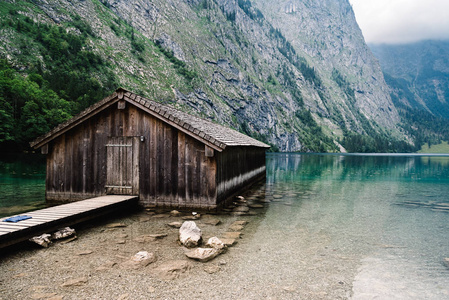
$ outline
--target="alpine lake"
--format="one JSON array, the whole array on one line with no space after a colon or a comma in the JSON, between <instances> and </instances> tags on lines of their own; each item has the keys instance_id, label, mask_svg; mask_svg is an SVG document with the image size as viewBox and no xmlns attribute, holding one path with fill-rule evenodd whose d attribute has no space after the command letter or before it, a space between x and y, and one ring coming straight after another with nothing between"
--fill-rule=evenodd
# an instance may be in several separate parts
<instances>
[{"instance_id":1,"label":"alpine lake","mask_svg":"<svg viewBox=\"0 0 449 300\"><path fill-rule=\"evenodd\" d=\"M280 297L284 299L449 299L449 269L445 260L449 255L449 155L425 154L375 154L369 155L347 154L322 154L268 153L266 159L267 164L266 181L246 195L246 201L260 211L254 218L253 225L248 227L244 240L232 254L238 263L232 275L223 280L221 284L231 286L247 295L248 299ZM25 156L5 157L0 161L0 216L16 214L44 207L45 183L45 159L41 156ZM283 294L271 293L273 287L281 288ZM227 295L223 289L219 294Z\"/></svg>"}]
</instances>

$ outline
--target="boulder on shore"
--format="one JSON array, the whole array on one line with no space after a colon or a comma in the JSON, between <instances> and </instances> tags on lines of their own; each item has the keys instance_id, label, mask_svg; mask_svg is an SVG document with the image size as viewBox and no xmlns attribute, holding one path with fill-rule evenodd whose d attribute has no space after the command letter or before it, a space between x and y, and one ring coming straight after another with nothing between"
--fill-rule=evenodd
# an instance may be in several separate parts
<instances>
[{"instance_id":1,"label":"boulder on shore","mask_svg":"<svg viewBox=\"0 0 449 300\"><path fill-rule=\"evenodd\" d=\"M42 234L42 235L34 237L29 239L29 241L33 242L43 247L47 248L51 243L51 235L49 234Z\"/></svg>"},{"instance_id":2,"label":"boulder on shore","mask_svg":"<svg viewBox=\"0 0 449 300\"><path fill-rule=\"evenodd\" d=\"M200 228L198 227L194 221L185 221L179 230L179 240L184 247L192 248L198 246L198 245L201 241L202 237L202 233Z\"/></svg>"},{"instance_id":3,"label":"boulder on shore","mask_svg":"<svg viewBox=\"0 0 449 300\"><path fill-rule=\"evenodd\" d=\"M73 229L69 227L65 227L52 234L52 239L57 240L65 238L72 236L74 236L76 233L77 232Z\"/></svg>"}]
</instances>

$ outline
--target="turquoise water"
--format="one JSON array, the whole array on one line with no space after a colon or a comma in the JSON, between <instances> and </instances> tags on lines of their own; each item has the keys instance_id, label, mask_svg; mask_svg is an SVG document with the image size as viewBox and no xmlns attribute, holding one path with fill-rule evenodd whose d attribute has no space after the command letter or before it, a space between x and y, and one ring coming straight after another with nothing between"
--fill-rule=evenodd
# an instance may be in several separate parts
<instances>
[{"instance_id":1,"label":"turquoise water","mask_svg":"<svg viewBox=\"0 0 449 300\"><path fill-rule=\"evenodd\" d=\"M425 156L375 155L371 156L353 155L323 155L267 154L267 181L263 201L270 201L264 218L254 234L256 240L262 241L259 246L266 255L252 263L258 266L250 272L264 272L282 287L301 297L335 299L344 294L344 298L361 299L449 299L449 270L444 264L444 258L449 257L449 157Z\"/></svg>"},{"instance_id":2,"label":"turquoise water","mask_svg":"<svg viewBox=\"0 0 449 300\"><path fill-rule=\"evenodd\" d=\"M45 206L45 157L40 155L30 155L23 154L19 155L2 155L0 162L0 217L11 215L43 207Z\"/></svg>"},{"instance_id":3,"label":"turquoise water","mask_svg":"<svg viewBox=\"0 0 449 300\"><path fill-rule=\"evenodd\" d=\"M263 204L266 208L253 210L264 212L256 216L245 231L244 237L230 252L229 257L223 256L232 266L232 276L220 279L225 287L227 282L237 291L243 291L248 298L299 299L449 299L449 270L443 262L449 255L449 156L350 155L267 154L267 174L266 184L246 199L249 204ZM44 202L45 163L42 157L6 159L0 162L0 214L7 215L41 206Z\"/></svg>"}]
</instances>

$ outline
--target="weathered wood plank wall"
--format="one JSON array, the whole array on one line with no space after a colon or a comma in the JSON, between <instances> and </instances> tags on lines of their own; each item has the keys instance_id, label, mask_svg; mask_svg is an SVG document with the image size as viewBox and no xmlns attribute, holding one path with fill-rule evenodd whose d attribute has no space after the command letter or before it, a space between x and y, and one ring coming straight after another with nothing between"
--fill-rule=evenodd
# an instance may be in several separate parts
<instances>
[{"instance_id":1,"label":"weathered wood plank wall","mask_svg":"<svg viewBox=\"0 0 449 300\"><path fill-rule=\"evenodd\" d=\"M124 109L119 109L114 105L106 109L50 142L47 163L47 201L52 202L68 202L106 194L106 189L108 174L108 154L106 145L110 142L119 142L113 137L128 137L132 138L133 151L130 157L131 163L136 165L132 168L133 178L139 178L138 182L129 181L126 183L138 188L141 204L186 208L191 207L208 209L215 207L216 191L216 166L215 157L206 157L204 144L146 113L132 105L126 104ZM127 161L123 161L111 169L119 170L127 167ZM112 190L112 192L123 193L123 190ZM134 155L138 155L137 162ZM144 140L140 141L142 135Z\"/></svg>"},{"instance_id":2,"label":"weathered wood plank wall","mask_svg":"<svg viewBox=\"0 0 449 300\"><path fill-rule=\"evenodd\" d=\"M233 147L232 151L229 146L226 150L221 153L217 153L217 204L222 205L225 200L246 186L261 178L265 177L265 149L254 147Z\"/></svg>"}]
</instances>

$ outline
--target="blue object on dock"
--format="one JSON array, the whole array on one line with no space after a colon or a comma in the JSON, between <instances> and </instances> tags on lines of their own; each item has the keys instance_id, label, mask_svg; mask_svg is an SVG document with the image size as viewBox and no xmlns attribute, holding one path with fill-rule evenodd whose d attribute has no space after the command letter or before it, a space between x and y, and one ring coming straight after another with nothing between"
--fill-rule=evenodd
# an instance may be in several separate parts
<instances>
[{"instance_id":1,"label":"blue object on dock","mask_svg":"<svg viewBox=\"0 0 449 300\"><path fill-rule=\"evenodd\" d=\"M7 219L3 220L3 222L9 222L16 223L23 220L31 219L33 217L29 216L25 216L25 215L22 216L18 215L20 216L11 217Z\"/></svg>"}]
</instances>

